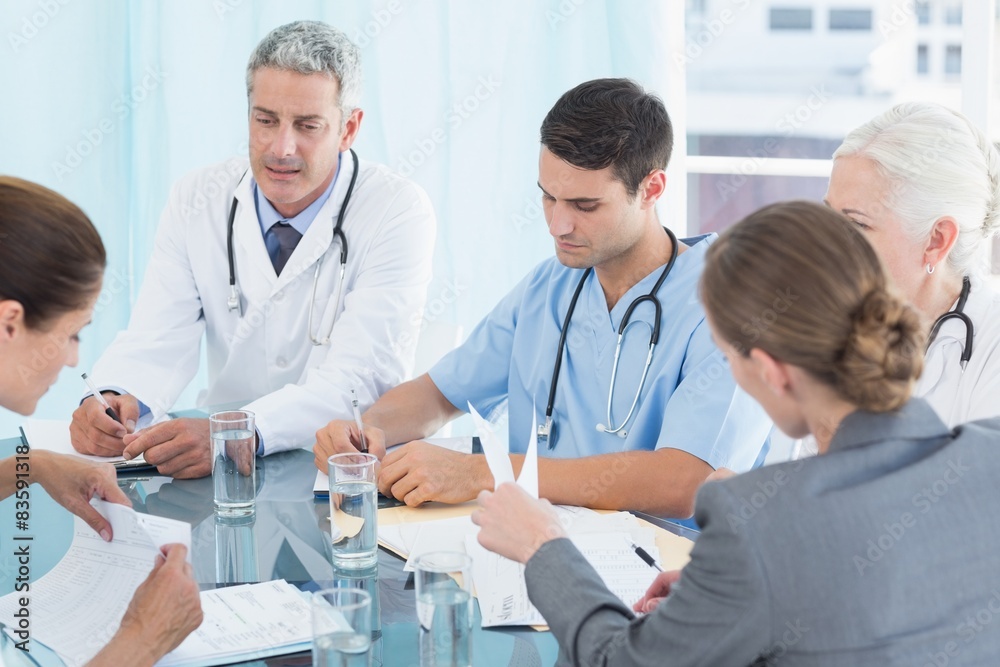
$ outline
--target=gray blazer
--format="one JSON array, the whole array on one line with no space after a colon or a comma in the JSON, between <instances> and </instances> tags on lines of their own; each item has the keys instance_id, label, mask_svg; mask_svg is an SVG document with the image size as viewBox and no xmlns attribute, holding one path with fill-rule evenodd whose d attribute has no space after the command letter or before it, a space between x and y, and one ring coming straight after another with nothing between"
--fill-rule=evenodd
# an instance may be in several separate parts
<instances>
[{"instance_id":1,"label":"gray blazer","mask_svg":"<svg viewBox=\"0 0 1000 667\"><path fill-rule=\"evenodd\" d=\"M525 571L531 600L548 621L561 646L560 665L790 665L813 666L893 665L946 667L1000 664L1000 419L972 422L949 431L925 402L915 399L894 414L852 413L842 422L826 455L757 469L727 481L705 484L698 493L695 517L702 529L680 581L654 612L639 619L603 586L598 576L567 539L547 542L529 562Z\"/></svg>"}]
</instances>

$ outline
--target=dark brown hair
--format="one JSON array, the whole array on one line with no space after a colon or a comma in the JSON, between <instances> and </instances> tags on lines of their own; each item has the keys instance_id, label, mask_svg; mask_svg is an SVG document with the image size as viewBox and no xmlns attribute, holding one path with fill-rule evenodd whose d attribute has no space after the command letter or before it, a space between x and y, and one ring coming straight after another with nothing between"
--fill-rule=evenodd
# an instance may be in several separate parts
<instances>
[{"instance_id":1,"label":"dark brown hair","mask_svg":"<svg viewBox=\"0 0 1000 667\"><path fill-rule=\"evenodd\" d=\"M715 333L746 355L755 347L786 363L799 367L835 390L845 400L865 410L885 413L906 403L922 369L924 336L917 312L896 295L874 250L847 218L824 206L804 200L765 206L729 229L709 248L700 287L702 299Z\"/></svg>"},{"instance_id":2,"label":"dark brown hair","mask_svg":"<svg viewBox=\"0 0 1000 667\"><path fill-rule=\"evenodd\" d=\"M670 158L673 141L672 125L663 103L657 96L647 93L636 83L628 79L608 79L589 80L562 95L546 116L541 127L541 143L557 157L580 169L599 170L611 166L615 177L624 184L630 197L634 197L644 178L654 169L665 169Z\"/></svg>"},{"instance_id":3,"label":"dark brown hair","mask_svg":"<svg viewBox=\"0 0 1000 667\"><path fill-rule=\"evenodd\" d=\"M38 184L12 177L0 176L0 299L17 301L23 306L26 326L33 329L43 329L59 316L85 306L100 284L106 263L105 249L97 231L82 210L59 194Z\"/></svg>"}]
</instances>

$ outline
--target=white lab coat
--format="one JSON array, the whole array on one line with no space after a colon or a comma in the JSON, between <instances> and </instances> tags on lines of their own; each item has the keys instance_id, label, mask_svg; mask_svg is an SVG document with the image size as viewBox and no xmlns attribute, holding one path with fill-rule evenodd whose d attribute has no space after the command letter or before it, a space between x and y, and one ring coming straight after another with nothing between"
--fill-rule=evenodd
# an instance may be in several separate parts
<instances>
[{"instance_id":1,"label":"white lab coat","mask_svg":"<svg viewBox=\"0 0 1000 667\"><path fill-rule=\"evenodd\" d=\"M381 165L363 162L342 226L349 247L343 297L329 345L313 346L307 330L316 258L322 258L315 303L314 329L324 336L333 317L340 270L340 243L332 242L334 225L352 175L353 161L347 152L333 192L297 246L280 276L276 275L266 249L254 206L247 158L237 158L187 174L175 184L160 222L153 253L127 330L118 335L91 373L97 386L131 393L151 408L154 418L168 411L198 369L202 336L207 340L208 388L199 395L199 407L242 402L253 412L267 453L311 445L317 430L332 419L351 417L350 390L354 387L364 408L410 374L430 277L436 224L431 203L420 188ZM228 309L227 221L234 192L239 204L234 224L234 249L237 283L242 297L243 315Z\"/></svg>"},{"instance_id":2,"label":"white lab coat","mask_svg":"<svg viewBox=\"0 0 1000 667\"><path fill-rule=\"evenodd\" d=\"M962 370L960 360L965 342L965 328L960 320L954 317L943 324L925 357L925 365L914 395L926 399L948 427L983 418L1000 416L1000 294L982 278L972 277L969 295L964 310L974 324L973 352L966 369Z\"/></svg>"}]
</instances>

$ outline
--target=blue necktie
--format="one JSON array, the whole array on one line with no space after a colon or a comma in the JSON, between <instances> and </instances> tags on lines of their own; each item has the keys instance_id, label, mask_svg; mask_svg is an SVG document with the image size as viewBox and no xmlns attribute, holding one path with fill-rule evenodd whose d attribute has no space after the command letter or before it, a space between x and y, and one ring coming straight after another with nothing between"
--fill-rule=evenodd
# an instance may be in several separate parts
<instances>
[{"instance_id":1,"label":"blue necktie","mask_svg":"<svg viewBox=\"0 0 1000 667\"><path fill-rule=\"evenodd\" d=\"M276 273L279 276L298 243L302 239L302 234L286 223L280 222L273 225L271 230L278 239L279 247L276 256L271 259Z\"/></svg>"}]
</instances>

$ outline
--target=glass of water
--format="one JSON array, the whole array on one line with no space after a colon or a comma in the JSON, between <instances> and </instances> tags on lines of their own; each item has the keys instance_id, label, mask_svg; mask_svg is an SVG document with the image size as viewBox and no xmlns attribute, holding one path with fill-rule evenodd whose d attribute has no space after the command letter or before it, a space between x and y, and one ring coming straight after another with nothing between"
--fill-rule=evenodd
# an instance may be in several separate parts
<instances>
[{"instance_id":1,"label":"glass of water","mask_svg":"<svg viewBox=\"0 0 1000 667\"><path fill-rule=\"evenodd\" d=\"M215 510L217 515L225 517L238 517L253 514L255 510L256 479L255 475L256 453L254 413L247 411L227 411L213 413L209 418L212 453L212 470Z\"/></svg>"},{"instance_id":2,"label":"glass of water","mask_svg":"<svg viewBox=\"0 0 1000 667\"><path fill-rule=\"evenodd\" d=\"M366 591L356 588L331 588L315 592L311 601L313 634L312 667L370 667L372 663L371 597Z\"/></svg>"},{"instance_id":3,"label":"glass of water","mask_svg":"<svg viewBox=\"0 0 1000 667\"><path fill-rule=\"evenodd\" d=\"M429 553L419 557L415 563L415 579L417 615L420 627L420 667L467 667L471 665L471 628L473 617L471 589L471 558L464 553L441 551Z\"/></svg>"},{"instance_id":4,"label":"glass of water","mask_svg":"<svg viewBox=\"0 0 1000 667\"><path fill-rule=\"evenodd\" d=\"M372 454L358 452L333 455L328 460L329 490L331 517L332 557L335 566L343 568L368 568L377 561L377 526L376 522L377 500L376 470L377 458Z\"/></svg>"}]
</instances>

